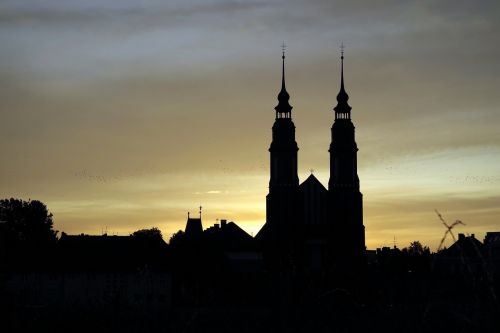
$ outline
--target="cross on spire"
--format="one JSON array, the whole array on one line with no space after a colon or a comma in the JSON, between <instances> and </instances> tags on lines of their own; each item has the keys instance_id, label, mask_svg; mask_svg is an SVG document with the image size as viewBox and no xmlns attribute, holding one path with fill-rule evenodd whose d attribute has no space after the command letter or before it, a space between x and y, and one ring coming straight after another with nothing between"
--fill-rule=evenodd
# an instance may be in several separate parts
<instances>
[{"instance_id":1,"label":"cross on spire","mask_svg":"<svg viewBox=\"0 0 500 333\"><path fill-rule=\"evenodd\" d=\"M282 57L284 60L285 56L285 51L287 46L286 45L284 41L283 42L281 46L282 50Z\"/></svg>"},{"instance_id":2,"label":"cross on spire","mask_svg":"<svg viewBox=\"0 0 500 333\"><path fill-rule=\"evenodd\" d=\"M344 55L345 46L343 42L342 41L340 47L341 55L341 59L343 59Z\"/></svg>"}]
</instances>

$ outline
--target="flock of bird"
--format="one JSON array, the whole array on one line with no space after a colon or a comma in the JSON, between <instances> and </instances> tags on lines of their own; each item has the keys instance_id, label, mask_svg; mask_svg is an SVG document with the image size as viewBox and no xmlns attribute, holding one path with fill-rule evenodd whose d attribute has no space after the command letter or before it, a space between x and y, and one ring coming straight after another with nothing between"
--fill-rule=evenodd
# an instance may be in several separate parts
<instances>
[{"instance_id":1,"label":"flock of bird","mask_svg":"<svg viewBox=\"0 0 500 333\"><path fill-rule=\"evenodd\" d=\"M107 183L123 181L135 177L140 176L149 175L154 173L152 169L148 169L140 170L138 169L134 171L126 173L122 173L118 175L108 176L93 174L89 172L85 169L74 173L74 177L84 181L103 184Z\"/></svg>"},{"instance_id":2,"label":"flock of bird","mask_svg":"<svg viewBox=\"0 0 500 333\"><path fill-rule=\"evenodd\" d=\"M75 172L74 175L78 179L90 182L103 183L107 183L113 181L120 181L121 177L114 176L112 177L108 177L97 175L93 175L88 173L87 170L80 170L82 171Z\"/></svg>"},{"instance_id":3,"label":"flock of bird","mask_svg":"<svg viewBox=\"0 0 500 333\"><path fill-rule=\"evenodd\" d=\"M450 176L449 178L450 182L452 182L458 184L481 184L496 183L500 182L500 176L477 176L468 175L464 176L459 176L461 177L454 176Z\"/></svg>"},{"instance_id":4,"label":"flock of bird","mask_svg":"<svg viewBox=\"0 0 500 333\"><path fill-rule=\"evenodd\" d=\"M500 182L500 175L485 175L477 176L469 174L463 175L449 175L445 177L450 183L459 184L491 184ZM391 166L387 166L383 169L388 173L393 174L412 175L428 173L428 170L421 169L410 167L403 167L399 166L395 167ZM439 170L439 176L444 172L445 173L449 170Z\"/></svg>"},{"instance_id":5,"label":"flock of bird","mask_svg":"<svg viewBox=\"0 0 500 333\"><path fill-rule=\"evenodd\" d=\"M153 174L153 170L137 170L124 174L109 176L99 175L90 173L85 169L74 173L74 176L79 179L85 181L102 184L121 181L135 177ZM445 178L451 183L458 184L491 184L500 182L500 175L494 176L490 175L478 176L468 174L460 176L454 176L450 175ZM383 169L390 174L401 173L413 175L423 172L423 170L418 170L418 168L412 168L387 166ZM219 159L217 169L219 170L224 174L236 173L236 170L223 165L223 161ZM262 171L267 169L267 165L263 164L249 166L247 169L248 172L257 171L255 170Z\"/></svg>"}]
</instances>

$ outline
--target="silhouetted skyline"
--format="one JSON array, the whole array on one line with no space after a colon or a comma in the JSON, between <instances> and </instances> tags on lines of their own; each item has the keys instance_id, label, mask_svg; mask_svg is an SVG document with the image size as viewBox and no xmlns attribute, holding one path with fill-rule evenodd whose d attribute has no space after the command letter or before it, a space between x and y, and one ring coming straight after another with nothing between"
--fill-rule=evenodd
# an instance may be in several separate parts
<instances>
[{"instance_id":1,"label":"silhouetted skyline","mask_svg":"<svg viewBox=\"0 0 500 333\"><path fill-rule=\"evenodd\" d=\"M287 88L291 96L300 149L298 175L301 183L309 176L311 167L321 183L328 184L328 160L329 130L338 87L338 46L342 40L346 45L346 85L353 102L359 147L358 166L364 198L364 219L368 249L396 243L404 247L416 238L435 250L442 235L442 226L434 215L435 207L449 220L460 219L468 224L459 231L483 235L498 226L500 192L498 110L499 47L496 39L500 31L498 3L489 0L478 4L452 2L361 4L322 1L246 3L206 2L176 3L101 2L90 4L64 4L54 1L21 5L14 1L1 4L0 25L0 92L1 132L0 196L43 200L54 214L55 228L70 233L99 234L105 227L112 233L127 234L140 228L159 227L167 238L183 226L186 211L195 212L200 203L205 207L205 222L227 217L254 235L265 222L265 196L268 184L268 146L276 89L280 81L279 46L284 39L287 44Z\"/></svg>"}]
</instances>

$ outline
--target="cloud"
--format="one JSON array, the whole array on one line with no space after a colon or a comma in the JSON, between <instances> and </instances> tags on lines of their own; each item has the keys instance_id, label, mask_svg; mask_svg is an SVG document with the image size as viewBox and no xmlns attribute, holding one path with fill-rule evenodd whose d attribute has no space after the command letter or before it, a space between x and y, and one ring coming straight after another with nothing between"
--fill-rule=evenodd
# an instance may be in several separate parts
<instances>
[{"instance_id":1,"label":"cloud","mask_svg":"<svg viewBox=\"0 0 500 333\"><path fill-rule=\"evenodd\" d=\"M498 2L485 1L479 6L470 2L332 1L201 1L193 2L134 1L36 2L3 1L0 7L0 147L3 157L0 167L0 195L36 197L46 202L56 215L59 229L77 232L100 229L103 224L127 232L156 223L169 232L183 225L186 211L203 201L210 224L223 214L256 232L265 219L265 197L268 181L268 150L280 78L280 43L287 41L287 85L292 103L299 147L299 169L302 179L312 166L325 185L328 179L328 149L333 108L338 87L339 66L337 45L342 41L347 45L345 64L347 90L351 98L359 152L359 169L365 194L367 233L371 247L397 229L401 240L411 236L423 219L433 220L433 208L478 220L478 229L492 228L498 213L488 200L499 196L497 185L487 181L471 183L469 178L494 180L497 175L486 166L497 165L499 108L498 89L500 85ZM440 226L427 226L421 235L433 242L440 234ZM120 179L108 182L88 181L74 175L83 169L87 179ZM226 193L228 201L221 203L215 192ZM444 177L445 169L454 171Z\"/></svg>"},{"instance_id":2,"label":"cloud","mask_svg":"<svg viewBox=\"0 0 500 333\"><path fill-rule=\"evenodd\" d=\"M33 21L52 25L57 24L79 24L84 23L88 24L113 19L124 19L138 17L148 17L154 21L163 18L164 23L177 18L185 18L195 15L217 14L216 15L232 14L265 6L267 2L259 1L246 1L242 2L228 1L213 1L181 2L143 1L139 3L135 1L120 1L119 3L112 1L88 2L82 3L54 1L36 2L29 5L20 5L15 1L7 1L3 3L3 10L0 16L0 21L4 23L28 23Z\"/></svg>"}]
</instances>

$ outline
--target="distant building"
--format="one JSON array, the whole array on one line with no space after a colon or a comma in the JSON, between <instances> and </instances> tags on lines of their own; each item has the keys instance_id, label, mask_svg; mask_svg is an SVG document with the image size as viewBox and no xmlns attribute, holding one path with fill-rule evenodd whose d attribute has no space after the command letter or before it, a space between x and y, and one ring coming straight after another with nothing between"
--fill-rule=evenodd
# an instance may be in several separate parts
<instances>
[{"instance_id":1,"label":"distant building","mask_svg":"<svg viewBox=\"0 0 500 333\"><path fill-rule=\"evenodd\" d=\"M234 222L229 222L225 219L221 219L220 222L203 230L201 217L201 213L199 218L192 218L188 215L185 230L185 237L191 247L198 247L202 249L208 249L218 251L224 255L226 261L229 265L229 269L240 271L260 271L262 268L262 252L254 238L242 229Z\"/></svg>"},{"instance_id":2,"label":"distant building","mask_svg":"<svg viewBox=\"0 0 500 333\"><path fill-rule=\"evenodd\" d=\"M200 217L198 218L191 218L189 212L188 214L188 218L186 224L185 231L185 235L188 237L200 237L203 233L203 228L201 218L201 210L200 212Z\"/></svg>"},{"instance_id":3,"label":"distant building","mask_svg":"<svg viewBox=\"0 0 500 333\"><path fill-rule=\"evenodd\" d=\"M458 257L477 258L482 255L483 245L479 240L475 238L475 234L471 234L469 237L462 233L459 233L457 241L448 248L442 251L442 254L448 257Z\"/></svg>"},{"instance_id":4,"label":"distant building","mask_svg":"<svg viewBox=\"0 0 500 333\"><path fill-rule=\"evenodd\" d=\"M448 248L443 250L437 254L436 268L439 272L455 276L475 276L479 273L483 273L483 262L484 264L483 249L484 245L476 238L474 233L468 236L462 233L458 233L458 239Z\"/></svg>"},{"instance_id":5,"label":"distant building","mask_svg":"<svg viewBox=\"0 0 500 333\"><path fill-rule=\"evenodd\" d=\"M67 235L63 233L57 245L55 256L43 268L16 270L9 273L7 287L11 303L24 307L58 309L62 311L103 311L112 310L116 308L131 309L138 307L152 311L164 311L171 306L171 273L168 266L168 252L167 245L160 237L154 238L139 236L115 236Z\"/></svg>"},{"instance_id":6,"label":"distant building","mask_svg":"<svg viewBox=\"0 0 500 333\"><path fill-rule=\"evenodd\" d=\"M487 232L484 239L484 245L499 245L500 243L500 232Z\"/></svg>"},{"instance_id":7,"label":"distant building","mask_svg":"<svg viewBox=\"0 0 500 333\"><path fill-rule=\"evenodd\" d=\"M483 246L483 254L487 264L487 268L491 273L495 274L495 277L500 277L500 232L487 232L484 239Z\"/></svg>"}]
</instances>

